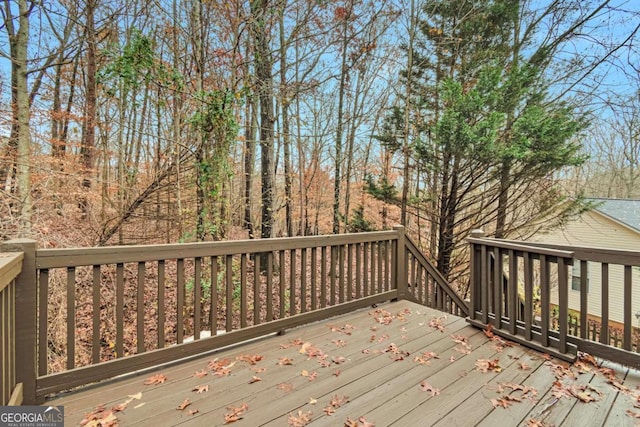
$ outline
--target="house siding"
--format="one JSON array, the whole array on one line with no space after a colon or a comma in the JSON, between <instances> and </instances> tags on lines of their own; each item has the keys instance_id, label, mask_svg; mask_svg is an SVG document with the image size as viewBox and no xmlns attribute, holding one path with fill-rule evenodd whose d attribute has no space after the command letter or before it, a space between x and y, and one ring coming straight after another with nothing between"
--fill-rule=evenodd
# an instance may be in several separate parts
<instances>
[{"instance_id":1,"label":"house siding","mask_svg":"<svg viewBox=\"0 0 640 427\"><path fill-rule=\"evenodd\" d=\"M580 219L570 222L564 227L549 234L538 236L535 240L540 242L565 245L586 246L638 251L640 247L640 233L611 219L597 211L591 211L582 215ZM624 267L619 265L609 265L609 319L615 322L624 323L623 307L624 297ZM602 308L602 296L601 263L588 262L588 314L601 318ZM632 319L635 327L640 326L640 321L634 316L637 312L640 316L640 268L632 267ZM571 270L568 290L569 308L576 311L580 311L580 291L571 289ZM551 303L558 304L557 281L554 287L552 282Z\"/></svg>"}]
</instances>

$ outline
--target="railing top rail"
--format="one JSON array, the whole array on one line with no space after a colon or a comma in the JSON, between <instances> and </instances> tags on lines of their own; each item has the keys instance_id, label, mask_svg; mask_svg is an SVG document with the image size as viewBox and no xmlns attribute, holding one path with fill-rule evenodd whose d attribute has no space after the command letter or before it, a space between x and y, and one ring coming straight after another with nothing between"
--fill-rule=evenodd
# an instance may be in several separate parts
<instances>
[{"instance_id":1,"label":"railing top rail","mask_svg":"<svg viewBox=\"0 0 640 427\"><path fill-rule=\"evenodd\" d=\"M36 266L41 269L93 265L151 261L181 258L201 257L231 255L245 253L255 253L306 248L371 242L396 239L398 235L397 230L334 235L310 236L248 240L149 245L115 246L87 248L41 249L37 251Z\"/></svg>"},{"instance_id":2,"label":"railing top rail","mask_svg":"<svg viewBox=\"0 0 640 427\"><path fill-rule=\"evenodd\" d=\"M635 265L640 266L640 251L624 250L599 247L583 246L565 245L552 243L534 242L526 242L527 245L542 248L556 248L560 250L572 251L575 259L598 262L605 262L613 264Z\"/></svg>"},{"instance_id":3,"label":"railing top rail","mask_svg":"<svg viewBox=\"0 0 640 427\"><path fill-rule=\"evenodd\" d=\"M22 261L25 255L21 252L9 252L5 253L0 253L0 292L19 275L22 269Z\"/></svg>"},{"instance_id":4,"label":"railing top rail","mask_svg":"<svg viewBox=\"0 0 640 427\"><path fill-rule=\"evenodd\" d=\"M536 245L530 242L524 242L499 239L489 238L482 238L468 237L467 242L474 244L479 244L504 249L508 249L517 251L532 252L539 254L563 258L574 258L575 254L573 251L560 249L552 249L560 246L553 245L545 246ZM569 246L568 249L572 249Z\"/></svg>"}]
</instances>

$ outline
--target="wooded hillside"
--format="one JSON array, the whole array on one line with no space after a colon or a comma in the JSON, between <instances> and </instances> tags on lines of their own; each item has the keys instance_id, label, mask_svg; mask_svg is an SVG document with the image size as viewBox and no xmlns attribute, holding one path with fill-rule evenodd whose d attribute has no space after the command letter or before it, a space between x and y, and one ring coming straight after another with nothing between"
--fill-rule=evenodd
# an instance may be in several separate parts
<instances>
[{"instance_id":1,"label":"wooded hillside","mask_svg":"<svg viewBox=\"0 0 640 427\"><path fill-rule=\"evenodd\" d=\"M132 0L10 0L2 3L0 106L0 239L34 236L42 247L60 247L269 237L383 229L400 222L438 264L441 273L454 281L463 257L464 238L476 227L498 237L523 237L542 227L551 227L586 208L581 196L637 197L640 83L637 39L640 11L629 2L568 0L530 1L482 0L282 1Z\"/></svg>"}]
</instances>

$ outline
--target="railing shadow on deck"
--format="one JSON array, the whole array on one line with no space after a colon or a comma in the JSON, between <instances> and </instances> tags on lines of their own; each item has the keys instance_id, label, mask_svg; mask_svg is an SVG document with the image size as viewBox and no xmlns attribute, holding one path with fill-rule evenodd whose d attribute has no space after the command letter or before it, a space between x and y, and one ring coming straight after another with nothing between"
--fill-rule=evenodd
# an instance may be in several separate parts
<instances>
[{"instance_id":1,"label":"railing shadow on deck","mask_svg":"<svg viewBox=\"0 0 640 427\"><path fill-rule=\"evenodd\" d=\"M40 403L49 394L192 356L303 324L325 319L384 301L406 298L453 314L468 315L468 306L453 291L431 263L405 235L404 227L396 226L393 230L352 234L202 243L70 249L37 249L34 241L20 240L3 243L2 251L19 251L24 258L21 273L11 282L23 296L17 303L12 321L20 327L14 344L16 371L26 404Z\"/></svg>"},{"instance_id":2,"label":"railing shadow on deck","mask_svg":"<svg viewBox=\"0 0 640 427\"><path fill-rule=\"evenodd\" d=\"M478 230L467 240L471 246L471 289L469 322L479 327L491 327L493 332L522 344L570 361L574 361L578 351L584 352L632 367L640 368L640 344L634 336L632 305L632 273L640 264L640 252L587 247L558 245L487 238ZM611 310L615 303L623 307L622 338L610 335ZM593 284L591 292L587 274L583 274L572 282L569 269L577 265L576 271L599 273L597 290ZM570 308L570 293L580 300ZM592 316L595 304L598 316ZM577 317L570 315L571 311L578 312ZM594 317L598 319L594 327Z\"/></svg>"}]
</instances>

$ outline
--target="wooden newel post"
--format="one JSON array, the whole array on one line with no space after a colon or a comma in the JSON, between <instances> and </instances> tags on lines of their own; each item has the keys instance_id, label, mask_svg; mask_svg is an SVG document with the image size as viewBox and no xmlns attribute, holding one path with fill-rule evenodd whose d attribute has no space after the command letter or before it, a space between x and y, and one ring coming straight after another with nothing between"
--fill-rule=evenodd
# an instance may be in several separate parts
<instances>
[{"instance_id":1,"label":"wooden newel post","mask_svg":"<svg viewBox=\"0 0 640 427\"><path fill-rule=\"evenodd\" d=\"M472 320L476 318L476 312L478 308L477 297L480 293L479 292L478 286L480 286L481 281L479 276L480 272L479 263L476 252L476 247L472 242L470 245L470 271L469 296L470 300L469 311L469 316ZM473 229L470 234L470 238L483 238L485 235L483 230L479 229Z\"/></svg>"},{"instance_id":2,"label":"wooden newel post","mask_svg":"<svg viewBox=\"0 0 640 427\"><path fill-rule=\"evenodd\" d=\"M37 327L37 292L36 269L36 255L37 241L29 239L16 239L0 244L0 252L24 252L22 271L16 278L15 325L16 341L15 345L16 359L16 383L22 383L23 391L23 405L32 405L42 403L43 399L36 399L36 381Z\"/></svg>"},{"instance_id":3,"label":"wooden newel post","mask_svg":"<svg viewBox=\"0 0 640 427\"><path fill-rule=\"evenodd\" d=\"M408 275L406 263L405 248L406 250L405 235L405 227L401 225L396 225L392 228L397 232L396 259L395 271L397 291L397 299L399 300L406 299Z\"/></svg>"}]
</instances>

